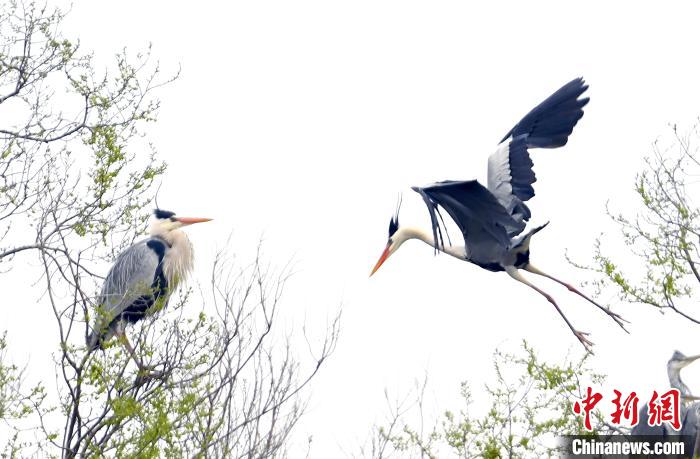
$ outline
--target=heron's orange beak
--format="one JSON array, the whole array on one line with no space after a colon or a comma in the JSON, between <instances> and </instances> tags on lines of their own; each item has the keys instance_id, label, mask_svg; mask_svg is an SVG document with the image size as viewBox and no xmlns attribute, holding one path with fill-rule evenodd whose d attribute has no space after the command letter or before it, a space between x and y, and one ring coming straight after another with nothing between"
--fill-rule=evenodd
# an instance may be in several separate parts
<instances>
[{"instance_id":1,"label":"heron's orange beak","mask_svg":"<svg viewBox=\"0 0 700 459\"><path fill-rule=\"evenodd\" d=\"M206 222L213 220L209 218L182 217L176 217L176 220L184 225L189 225L197 223Z\"/></svg>"},{"instance_id":2,"label":"heron's orange beak","mask_svg":"<svg viewBox=\"0 0 700 459\"><path fill-rule=\"evenodd\" d=\"M389 242L386 246L378 261L370 274L370 277L377 271L386 260L389 256L391 252L390 253L391 242Z\"/></svg>"}]
</instances>

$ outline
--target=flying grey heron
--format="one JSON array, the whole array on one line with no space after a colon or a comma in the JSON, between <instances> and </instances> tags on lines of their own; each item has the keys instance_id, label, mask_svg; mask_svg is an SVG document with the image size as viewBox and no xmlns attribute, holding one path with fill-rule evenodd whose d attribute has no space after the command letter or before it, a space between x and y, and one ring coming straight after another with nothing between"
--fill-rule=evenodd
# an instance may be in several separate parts
<instances>
[{"instance_id":1,"label":"flying grey heron","mask_svg":"<svg viewBox=\"0 0 700 459\"><path fill-rule=\"evenodd\" d=\"M86 341L88 352L103 348L105 342L115 336L120 337L132 357L142 372L148 368L140 361L125 334L125 327L161 310L165 307L171 294L181 282L187 278L193 266L193 249L188 237L180 228L193 224L212 220L207 218L177 217L173 212L155 209L149 237L136 243L122 252L110 270L103 284L90 333Z\"/></svg>"},{"instance_id":2,"label":"flying grey heron","mask_svg":"<svg viewBox=\"0 0 700 459\"><path fill-rule=\"evenodd\" d=\"M698 410L700 404L694 402L700 399L700 397L694 396L688 387L681 379L680 371L691 363L700 358L700 355L686 356L676 349L667 363L667 373L670 386L678 390L681 398L681 409L680 418L682 426L680 431L676 431L665 424L649 426L649 410L645 406L639 410L639 421L630 433L634 436L650 435L666 437L679 435L686 436L686 452L696 451L690 457L695 457L696 452L700 452L696 443L698 436Z\"/></svg>"},{"instance_id":3,"label":"flying grey heron","mask_svg":"<svg viewBox=\"0 0 700 459\"><path fill-rule=\"evenodd\" d=\"M556 148L565 145L574 127L583 115L583 108L588 102L589 98L579 98L588 87L580 77L566 84L523 117L505 136L488 160L488 176L486 188L476 180L464 181L444 181L423 187L412 187L422 197L428 208L432 227L432 235L418 228L399 227L398 216L400 204L390 222L388 242L370 276L407 240L418 239L435 248L436 253L441 251L459 259L473 263L484 269L495 272L504 271L514 279L535 290L553 304L570 329L589 353L593 344L587 337L588 334L575 329L552 296L530 282L518 270L524 270L533 274L546 277L564 286L602 310L626 331L622 317L599 304L571 285L539 270L530 263L529 243L532 236L547 225L542 225L523 233L532 213L524 203L535 195L532 185L536 181L528 148ZM446 229L440 208L447 212L461 230L465 246L444 245L443 233Z\"/></svg>"}]
</instances>

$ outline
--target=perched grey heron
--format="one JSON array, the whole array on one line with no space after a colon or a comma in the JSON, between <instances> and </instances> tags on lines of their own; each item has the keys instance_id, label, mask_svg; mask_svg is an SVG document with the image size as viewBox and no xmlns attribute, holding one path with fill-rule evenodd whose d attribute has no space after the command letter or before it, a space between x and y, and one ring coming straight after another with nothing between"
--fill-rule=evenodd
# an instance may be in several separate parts
<instances>
[{"instance_id":1,"label":"perched grey heron","mask_svg":"<svg viewBox=\"0 0 700 459\"><path fill-rule=\"evenodd\" d=\"M669 429L671 435L679 435L687 436L686 451L693 452L691 457L695 457L699 451L697 443L698 437L698 424L700 417L698 412L700 406L697 402L700 397L694 396L689 388L682 380L680 375L680 371L691 363L700 358L700 355L686 356L681 352L676 350L667 364L667 370L670 386L679 390L681 401L681 411L680 415L682 426L680 431Z\"/></svg>"},{"instance_id":2,"label":"perched grey heron","mask_svg":"<svg viewBox=\"0 0 700 459\"><path fill-rule=\"evenodd\" d=\"M686 356L676 349L667 363L667 371L670 387L678 389L683 402L687 402L700 400L700 398L692 395L692 393L688 386L682 381L680 371L691 363L700 358L700 355Z\"/></svg>"},{"instance_id":3,"label":"perched grey heron","mask_svg":"<svg viewBox=\"0 0 700 459\"><path fill-rule=\"evenodd\" d=\"M119 336L141 371L147 369L136 355L134 349L126 337L125 330L127 324L136 322L163 309L166 305L171 294L181 282L187 278L193 266L193 249L188 237L180 228L197 223L211 221L207 218L176 217L174 212L155 209L149 237L136 243L122 252L110 270L103 284L91 330L86 341L89 352L103 347L104 343L114 336Z\"/></svg>"},{"instance_id":4,"label":"perched grey heron","mask_svg":"<svg viewBox=\"0 0 700 459\"><path fill-rule=\"evenodd\" d=\"M566 84L532 110L507 133L488 160L488 176L486 188L476 180L462 181L444 181L423 187L412 187L422 197L428 208L432 227L432 235L422 229L399 226L398 217L400 203L390 222L388 242L370 276L407 240L418 239L440 251L493 272L504 271L514 279L535 290L553 304L570 329L587 351L591 352L592 342L587 338L588 334L575 329L552 297L521 275L519 269L548 278L564 286L602 310L626 331L622 317L599 304L572 286L534 267L529 259L530 254L529 245L531 237L547 225L542 225L523 233L532 213L524 203L535 195L532 185L536 180L528 148L555 148L564 146L578 121L583 115L583 108L588 102L589 98L578 98L589 88L579 77ZM445 227L440 208L446 211L462 232L465 246L445 245L443 238Z\"/></svg>"},{"instance_id":5,"label":"perched grey heron","mask_svg":"<svg viewBox=\"0 0 700 459\"><path fill-rule=\"evenodd\" d=\"M700 399L700 397L694 396L688 387L681 379L680 371L691 363L700 358L700 355L686 356L676 349L667 363L667 373L670 386L678 390L681 398L681 409L680 418L682 426L680 431L676 431L665 424L652 426L648 425L649 417L648 407L644 407L639 410L639 422L631 431L632 436L651 435L666 437L680 435L687 436L686 448L687 452L695 451L691 458L700 451L696 445L696 441L698 437L698 410L700 404L694 402Z\"/></svg>"}]
</instances>

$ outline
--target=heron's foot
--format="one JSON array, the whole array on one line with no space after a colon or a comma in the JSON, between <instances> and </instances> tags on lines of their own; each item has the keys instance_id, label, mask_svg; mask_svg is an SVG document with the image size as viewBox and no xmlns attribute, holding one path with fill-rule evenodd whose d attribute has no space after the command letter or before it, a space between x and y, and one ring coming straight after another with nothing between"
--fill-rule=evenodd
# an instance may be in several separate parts
<instances>
[{"instance_id":1,"label":"heron's foot","mask_svg":"<svg viewBox=\"0 0 700 459\"><path fill-rule=\"evenodd\" d=\"M625 323L631 323L618 314L613 312L609 309L607 308L603 308L604 312L612 318L625 332L629 334L630 333L625 327Z\"/></svg>"},{"instance_id":2,"label":"heron's foot","mask_svg":"<svg viewBox=\"0 0 700 459\"><path fill-rule=\"evenodd\" d=\"M167 374L163 371L155 370L156 366L146 366L139 368L139 370L134 385L140 386L150 381L163 379Z\"/></svg>"},{"instance_id":3,"label":"heron's foot","mask_svg":"<svg viewBox=\"0 0 700 459\"><path fill-rule=\"evenodd\" d=\"M140 374L141 373L149 373L156 372L157 365L148 365L144 364L141 362L137 362Z\"/></svg>"},{"instance_id":4,"label":"heron's foot","mask_svg":"<svg viewBox=\"0 0 700 459\"><path fill-rule=\"evenodd\" d=\"M165 372L156 370L158 365L148 365L141 363L143 362L138 362L139 374L147 375L151 375L152 378L162 377Z\"/></svg>"},{"instance_id":5,"label":"heron's foot","mask_svg":"<svg viewBox=\"0 0 700 459\"><path fill-rule=\"evenodd\" d=\"M586 337L591 335L590 334L590 333L574 330L574 333L577 338L584 347L585 348L587 353L594 354L592 350L592 346L595 344Z\"/></svg>"},{"instance_id":6,"label":"heron's foot","mask_svg":"<svg viewBox=\"0 0 700 459\"><path fill-rule=\"evenodd\" d=\"M164 372L156 369L158 365L146 364L139 360L136 361L138 368L138 377L144 377L148 379L159 379L164 376Z\"/></svg>"},{"instance_id":7,"label":"heron's foot","mask_svg":"<svg viewBox=\"0 0 700 459\"><path fill-rule=\"evenodd\" d=\"M560 281L550 276L547 276L552 279L566 286L568 290L580 296L585 299L605 313L613 319L626 333L630 333L625 327L624 323L631 323L618 314L611 311L609 308L602 305L584 294L569 284Z\"/></svg>"}]
</instances>

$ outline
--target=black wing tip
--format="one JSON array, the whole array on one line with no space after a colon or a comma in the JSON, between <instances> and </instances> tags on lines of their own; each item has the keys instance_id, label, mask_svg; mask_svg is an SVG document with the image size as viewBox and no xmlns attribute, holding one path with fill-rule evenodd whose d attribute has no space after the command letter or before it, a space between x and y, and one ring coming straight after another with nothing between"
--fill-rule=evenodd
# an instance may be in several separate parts
<instances>
[{"instance_id":1,"label":"black wing tip","mask_svg":"<svg viewBox=\"0 0 700 459\"><path fill-rule=\"evenodd\" d=\"M575 99L579 103L585 100L581 106L585 105L591 99L588 97L580 99L577 98L590 88L589 86L582 77L578 77L568 83L564 85L558 90L553 93L553 95L561 94L563 99Z\"/></svg>"},{"instance_id":2,"label":"black wing tip","mask_svg":"<svg viewBox=\"0 0 700 459\"><path fill-rule=\"evenodd\" d=\"M582 87L583 90L587 89L588 85L585 81L584 76L580 76L575 78L568 83L566 84L577 84Z\"/></svg>"},{"instance_id":3,"label":"black wing tip","mask_svg":"<svg viewBox=\"0 0 700 459\"><path fill-rule=\"evenodd\" d=\"M578 92L577 96L582 94L584 92L589 88L588 84L582 76L575 78L562 86L559 90L555 91L554 95L559 92Z\"/></svg>"},{"instance_id":4,"label":"black wing tip","mask_svg":"<svg viewBox=\"0 0 700 459\"><path fill-rule=\"evenodd\" d=\"M420 194L421 194L427 191L432 191L438 189L442 189L448 187L462 187L471 186L478 181L476 180L449 180L449 179L432 183L423 187L413 186L412 189Z\"/></svg>"},{"instance_id":5,"label":"black wing tip","mask_svg":"<svg viewBox=\"0 0 700 459\"><path fill-rule=\"evenodd\" d=\"M154 217L157 219L168 219L174 216L175 216L175 212L165 210L157 208L156 208L153 213Z\"/></svg>"},{"instance_id":6,"label":"black wing tip","mask_svg":"<svg viewBox=\"0 0 700 459\"><path fill-rule=\"evenodd\" d=\"M582 109L585 106L590 102L590 97L586 97L578 99L577 100L578 107Z\"/></svg>"},{"instance_id":7,"label":"black wing tip","mask_svg":"<svg viewBox=\"0 0 700 459\"><path fill-rule=\"evenodd\" d=\"M538 105L522 119L500 140L499 144L503 143L514 134L525 120L536 111L551 109L552 107L567 101L573 102L577 110L581 110L581 114L576 119L571 127L571 130L583 115L582 108L589 103L590 97L579 98L589 87L583 77L577 77L562 86L554 92Z\"/></svg>"}]
</instances>

